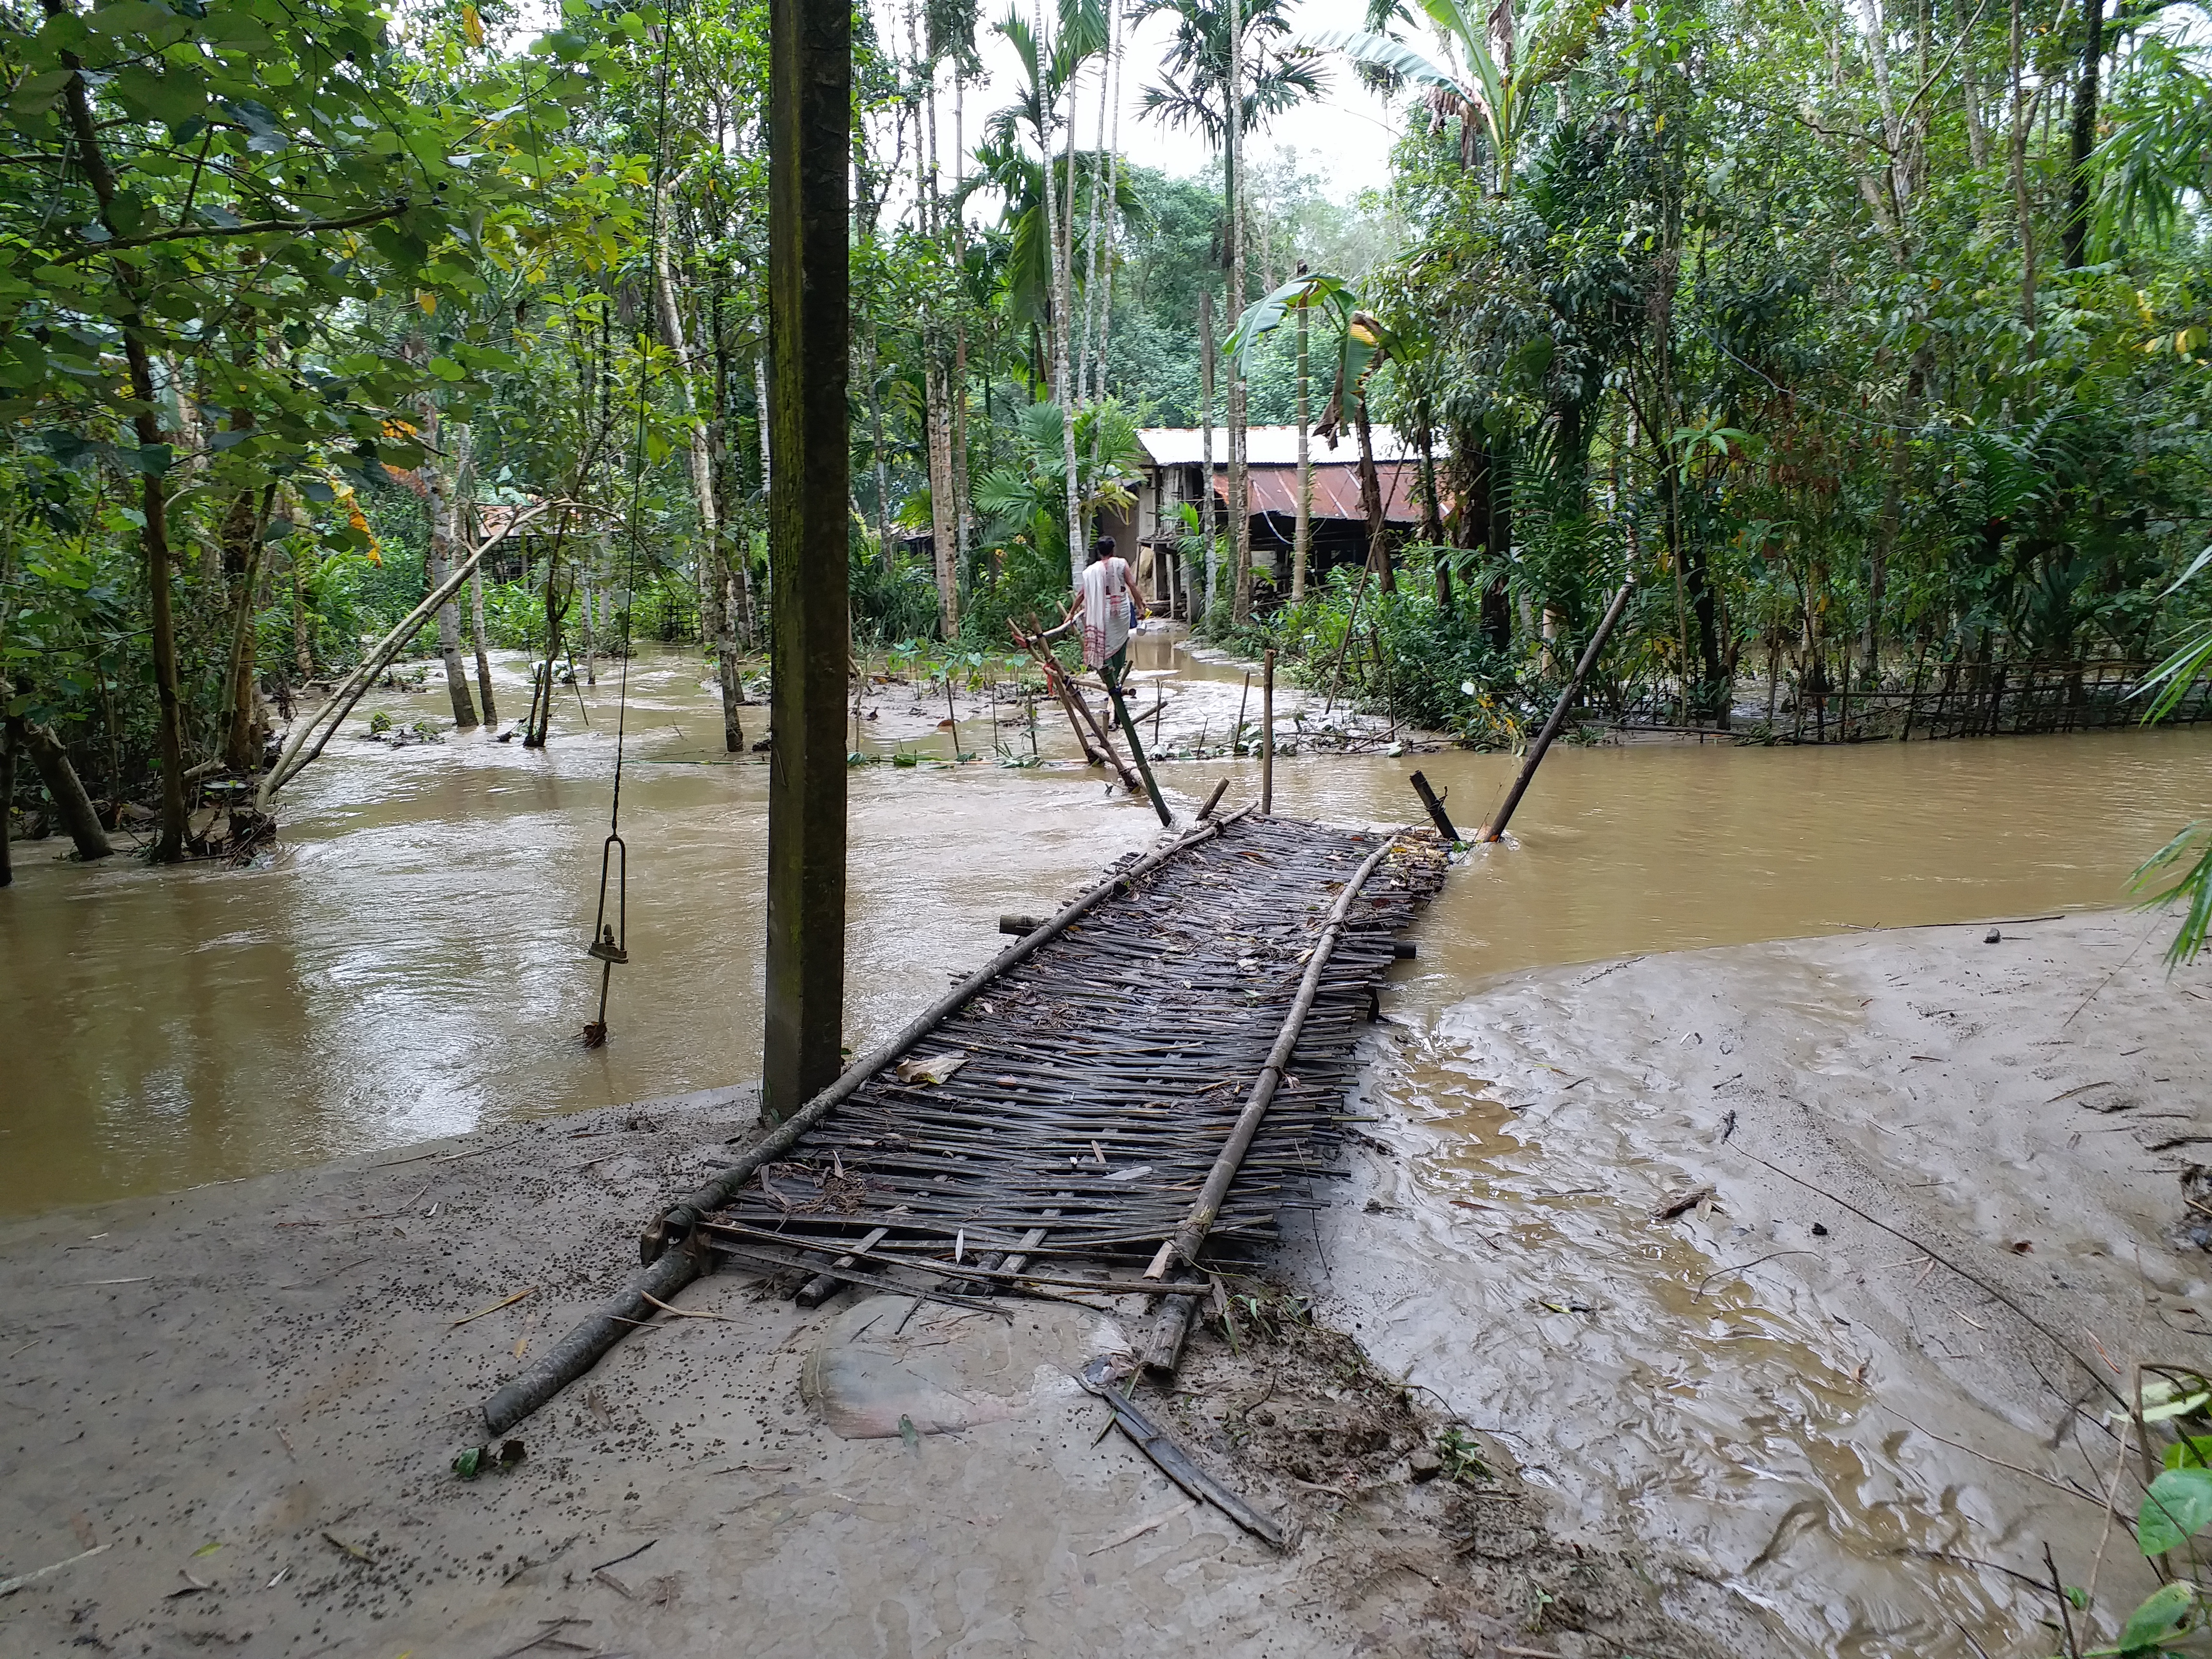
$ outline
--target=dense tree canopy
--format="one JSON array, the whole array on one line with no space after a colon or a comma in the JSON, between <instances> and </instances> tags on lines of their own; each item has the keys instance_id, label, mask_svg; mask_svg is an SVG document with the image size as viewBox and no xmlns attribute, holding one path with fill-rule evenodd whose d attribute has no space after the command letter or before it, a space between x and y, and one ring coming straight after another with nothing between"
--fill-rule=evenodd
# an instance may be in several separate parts
<instances>
[{"instance_id":1,"label":"dense tree canopy","mask_svg":"<svg viewBox=\"0 0 2212 1659\"><path fill-rule=\"evenodd\" d=\"M2194 611L2173 579L2207 539L2208 301L2203 212L2212 107L2198 9L2087 0L1814 3L1725 0L1374 6L1365 30L1304 34L1282 7L1241 9L1243 290L1229 291L1224 156L1176 179L1127 162L1123 118L1181 122L1200 157L1224 137L1230 9L1178 3L1168 62L1129 62L1127 0L1064 0L1000 19L951 3L879 9L857 18L852 544L856 635L992 634L1065 588L1068 531L1127 485L1135 425L1228 421L1230 359L1206 403L1200 311L1218 352L1242 311L1308 267L1350 283L1378 341L1364 400L1434 457L1427 528L1386 550L1374 600L1356 570L1322 574L1296 605L1259 580L1252 621L1200 623L1350 660L1364 691L1476 736L1474 710L1537 700L1624 574L1639 582L1607 693L1723 723L1739 702L1875 687L1930 661L2151 659ZM51 732L103 802L162 793L167 854L183 850L188 780L252 773L294 687L347 671L515 510L543 514L493 554L489 594L438 608L457 720L477 718L458 656L463 622L544 659L623 630L702 642L741 701L741 660L765 642L764 7L712 0L674 9L571 0L542 34L498 7L334 1L310 15L264 0L9 0L1 8L0 661L10 750ZM1390 174L1355 203L1333 203L1270 138L1270 120L1357 75L1395 88L1409 117ZM1240 356L1255 423L1296 418L1295 330L1275 328ZM1021 65L1014 84L983 79L977 35L995 30Z\"/></svg>"}]
</instances>

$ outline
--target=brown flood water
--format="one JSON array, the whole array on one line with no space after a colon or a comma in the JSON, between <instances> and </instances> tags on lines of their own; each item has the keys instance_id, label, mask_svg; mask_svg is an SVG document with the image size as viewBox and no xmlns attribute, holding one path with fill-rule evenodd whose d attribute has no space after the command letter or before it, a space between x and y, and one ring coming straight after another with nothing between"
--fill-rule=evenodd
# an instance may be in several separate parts
<instances>
[{"instance_id":1,"label":"brown flood water","mask_svg":"<svg viewBox=\"0 0 2212 1659\"><path fill-rule=\"evenodd\" d=\"M598 966L586 959L614 756L612 677L586 694L591 728L568 721L544 752L474 735L397 750L346 736L286 793L283 847L261 867L155 872L126 857L80 867L58 839L20 847L18 883L0 896L0 1214L170 1189L459 1133L490 1120L576 1109L745 1079L757 1073L766 770L761 757L719 755L712 688L681 654L653 654L632 669L623 827L631 857L630 965L617 970L608 1048L586 1053L574 1038L592 1011ZM1660 746L1555 750L1514 828L1519 845L1480 852L1429 914L1395 1006L1407 1018L1431 1020L1484 977L1532 965L1905 923L2113 905L2136 864L2212 803L2212 732L2194 732L1787 750ZM864 1047L999 946L998 915L1043 907L1155 831L1150 813L1080 769L1011 769L990 763L854 770L848 1041ZM1301 756L1278 763L1276 809L1340 820L1404 821L1417 810L1406 775L1422 765L1464 828L1482 819L1512 775L1512 758L1453 752L1419 757ZM1147 639L1143 666L1183 665L1194 704L1212 696L1229 725L1243 677ZM1162 783L1188 808L1227 769L1233 799L1257 787L1255 762L1166 764ZM436 685L420 694L379 693L348 726L385 707L404 725L444 703ZM509 712L526 702L516 661L500 665ZM963 727L963 744L990 753L988 735ZM1048 723L1046 757L1069 750Z\"/></svg>"},{"instance_id":2,"label":"brown flood water","mask_svg":"<svg viewBox=\"0 0 2212 1659\"><path fill-rule=\"evenodd\" d=\"M1942 1541L1972 1465L1909 1467L1854 1389L1850 1358L1816 1314L1739 1282L1692 1304L1705 1255L1671 1237L1611 1259L1604 1334L1516 1348L1485 1341L1534 1297L1571 1306L1607 1228L1585 1160L1613 1133L1618 1164L1647 1164L1667 1150L1597 1115L1557 1134L1498 1102L1492 1042L1467 1025L1470 997L1503 975L1547 964L1905 924L2108 907L2124 901L2128 872L2212 802L2212 732L2203 731L1795 750L1647 746L1555 750L1504 847L1477 852L1431 910L1387 1006L1399 1024L1370 1073L1370 1093L1407 1115L1414 1197L1436 1212L1478 1179L1513 1255L1409 1258L1435 1291L1365 1332L1381 1359L1464 1388L1472 1420L1518 1425L1534 1476L1557 1489L1569 1521L1611 1522L1660 1547L1740 1563L1776 1528L1775 1501L1832 1504L1839 1540L1811 1573L1730 1577L1756 1651L1864 1655L1954 1652L1946 1608L2031 1632L2030 1605L1984 1579L1899 1559L1896 1550ZM60 841L21 848L17 885L0 896L0 1214L181 1188L542 1115L746 1079L757 1071L765 766L716 754L714 693L689 658L660 653L633 667L623 828L631 850L630 966L617 969L609 1047L586 1053L574 1035L592 1011L598 966L584 958L611 781L614 684L586 694L592 721L535 754L479 736L398 750L343 738L287 795L283 847L260 868L156 872L125 858L87 868L60 860ZM854 771L848 1039L863 1047L998 946L998 914L1043 908L1156 830L1151 814L1079 768L1012 769L982 763ZM1340 820L1403 822L1418 812L1406 776L1420 765L1470 830L1504 792L1513 759L1452 752L1420 757L1293 757L1278 764L1277 810ZM1139 665L1179 669L1177 721L1227 729L1244 678L1149 639ZM896 690L864 744L950 752L929 699ZM1161 769L1184 812L1226 770L1234 801L1257 789L1255 763L1187 763ZM403 723L438 713L435 691L380 696ZM1905 1395L1925 1422L1954 1423L1942 1401ZM993 752L989 728L963 720L960 746ZM501 685L512 708L526 701L512 661ZM1632 1401L1679 1401L1664 1425ZM1070 750L1048 723L1040 735L1048 758Z\"/></svg>"}]
</instances>

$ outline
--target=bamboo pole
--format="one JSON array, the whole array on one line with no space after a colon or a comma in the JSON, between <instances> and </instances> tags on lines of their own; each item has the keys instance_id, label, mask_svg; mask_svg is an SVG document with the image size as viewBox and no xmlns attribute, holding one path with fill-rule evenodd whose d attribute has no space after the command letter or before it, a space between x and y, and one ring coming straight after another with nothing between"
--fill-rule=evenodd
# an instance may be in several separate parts
<instances>
[{"instance_id":1,"label":"bamboo pole","mask_svg":"<svg viewBox=\"0 0 2212 1659\"><path fill-rule=\"evenodd\" d=\"M1631 580L1619 589L1527 758L1504 803L1491 823L1478 830L1477 842L1498 842L1585 681L1620 617L1634 588Z\"/></svg>"},{"instance_id":2,"label":"bamboo pole","mask_svg":"<svg viewBox=\"0 0 2212 1659\"><path fill-rule=\"evenodd\" d=\"M1421 800L1439 835L1448 842L1456 842L1462 840L1445 811L1442 799L1436 793L1422 772L1417 769L1411 775L1410 782Z\"/></svg>"},{"instance_id":3,"label":"bamboo pole","mask_svg":"<svg viewBox=\"0 0 2212 1659\"><path fill-rule=\"evenodd\" d=\"M1276 650L1269 647L1263 656L1263 715L1261 741L1261 789L1260 811L1262 816L1272 816L1273 757L1273 701Z\"/></svg>"},{"instance_id":4,"label":"bamboo pole","mask_svg":"<svg viewBox=\"0 0 2212 1659\"><path fill-rule=\"evenodd\" d=\"M1145 1273L1147 1279L1160 1280L1176 1257L1191 1266L1220 1211L1230 1188L1265 1117L1320 988L1321 979L1362 887L1398 842L1397 832L1386 836L1340 891L1321 933L1310 951L1297 995L1249 1096L1182 1224L1160 1248ZM1154 1370L1172 1370L1195 1305L1194 1297L1170 1296L1161 1309L1145 1363Z\"/></svg>"},{"instance_id":5,"label":"bamboo pole","mask_svg":"<svg viewBox=\"0 0 2212 1659\"><path fill-rule=\"evenodd\" d=\"M1163 799L1146 758L1138 732L1121 691L1117 675L1109 668L1101 668L1101 678L1132 750L1132 756L1147 795L1164 828L1172 828L1173 816Z\"/></svg>"}]
</instances>

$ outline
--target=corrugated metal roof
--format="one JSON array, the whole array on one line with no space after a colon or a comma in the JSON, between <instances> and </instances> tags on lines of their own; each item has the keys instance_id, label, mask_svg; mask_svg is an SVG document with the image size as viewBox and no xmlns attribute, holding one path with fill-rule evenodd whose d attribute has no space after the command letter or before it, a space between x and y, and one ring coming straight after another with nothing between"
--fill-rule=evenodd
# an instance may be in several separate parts
<instances>
[{"instance_id":1,"label":"corrugated metal roof","mask_svg":"<svg viewBox=\"0 0 2212 1659\"><path fill-rule=\"evenodd\" d=\"M1140 428L1137 437L1153 465L1160 466L1195 465L1201 463L1202 432L1194 428ZM1288 426L1251 426L1247 428L1247 461L1250 466L1292 466L1297 461L1297 428ZM1417 454L1414 447L1391 428L1376 425L1370 434L1377 462L1411 459ZM1358 462L1357 434L1346 430L1334 450L1318 437L1310 440L1310 453L1316 466L1343 461ZM1226 468L1228 441L1225 425L1213 429L1213 460L1217 471Z\"/></svg>"},{"instance_id":2,"label":"corrugated metal roof","mask_svg":"<svg viewBox=\"0 0 2212 1659\"><path fill-rule=\"evenodd\" d=\"M1312 466L1311 513L1314 519L1364 521L1357 464ZM1249 509L1255 515L1266 512L1294 519L1297 512L1297 476L1296 466L1255 468L1249 472ZM1383 496L1385 522L1419 523L1422 515L1414 498L1419 468L1413 462L1377 463L1377 473ZM1226 482L1216 480L1216 495L1226 505Z\"/></svg>"}]
</instances>

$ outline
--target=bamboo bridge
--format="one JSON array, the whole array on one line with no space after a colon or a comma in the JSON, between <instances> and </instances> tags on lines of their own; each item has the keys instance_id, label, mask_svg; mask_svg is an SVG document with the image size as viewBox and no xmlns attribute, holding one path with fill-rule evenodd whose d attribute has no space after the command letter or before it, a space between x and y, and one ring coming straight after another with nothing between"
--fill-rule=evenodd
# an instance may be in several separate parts
<instances>
[{"instance_id":1,"label":"bamboo bridge","mask_svg":"<svg viewBox=\"0 0 2212 1659\"><path fill-rule=\"evenodd\" d=\"M738 1161L654 1219L641 1241L644 1269L617 1295L484 1405L485 1426L496 1437L536 1410L715 1260L783 1277L808 1306L852 1284L962 1299L1036 1285L1152 1295L1157 1313L1144 1358L1153 1369L1172 1371L1210 1267L1249 1259L1277 1237L1285 1212L1316 1205L1313 1183L1330 1172L1358 1043L1407 924L1443 883L1448 845L1427 831L1365 832L1258 814L1249 807L1196 826L1118 866L1054 916L1023 929L1017 941L751 1146Z\"/></svg>"}]
</instances>

